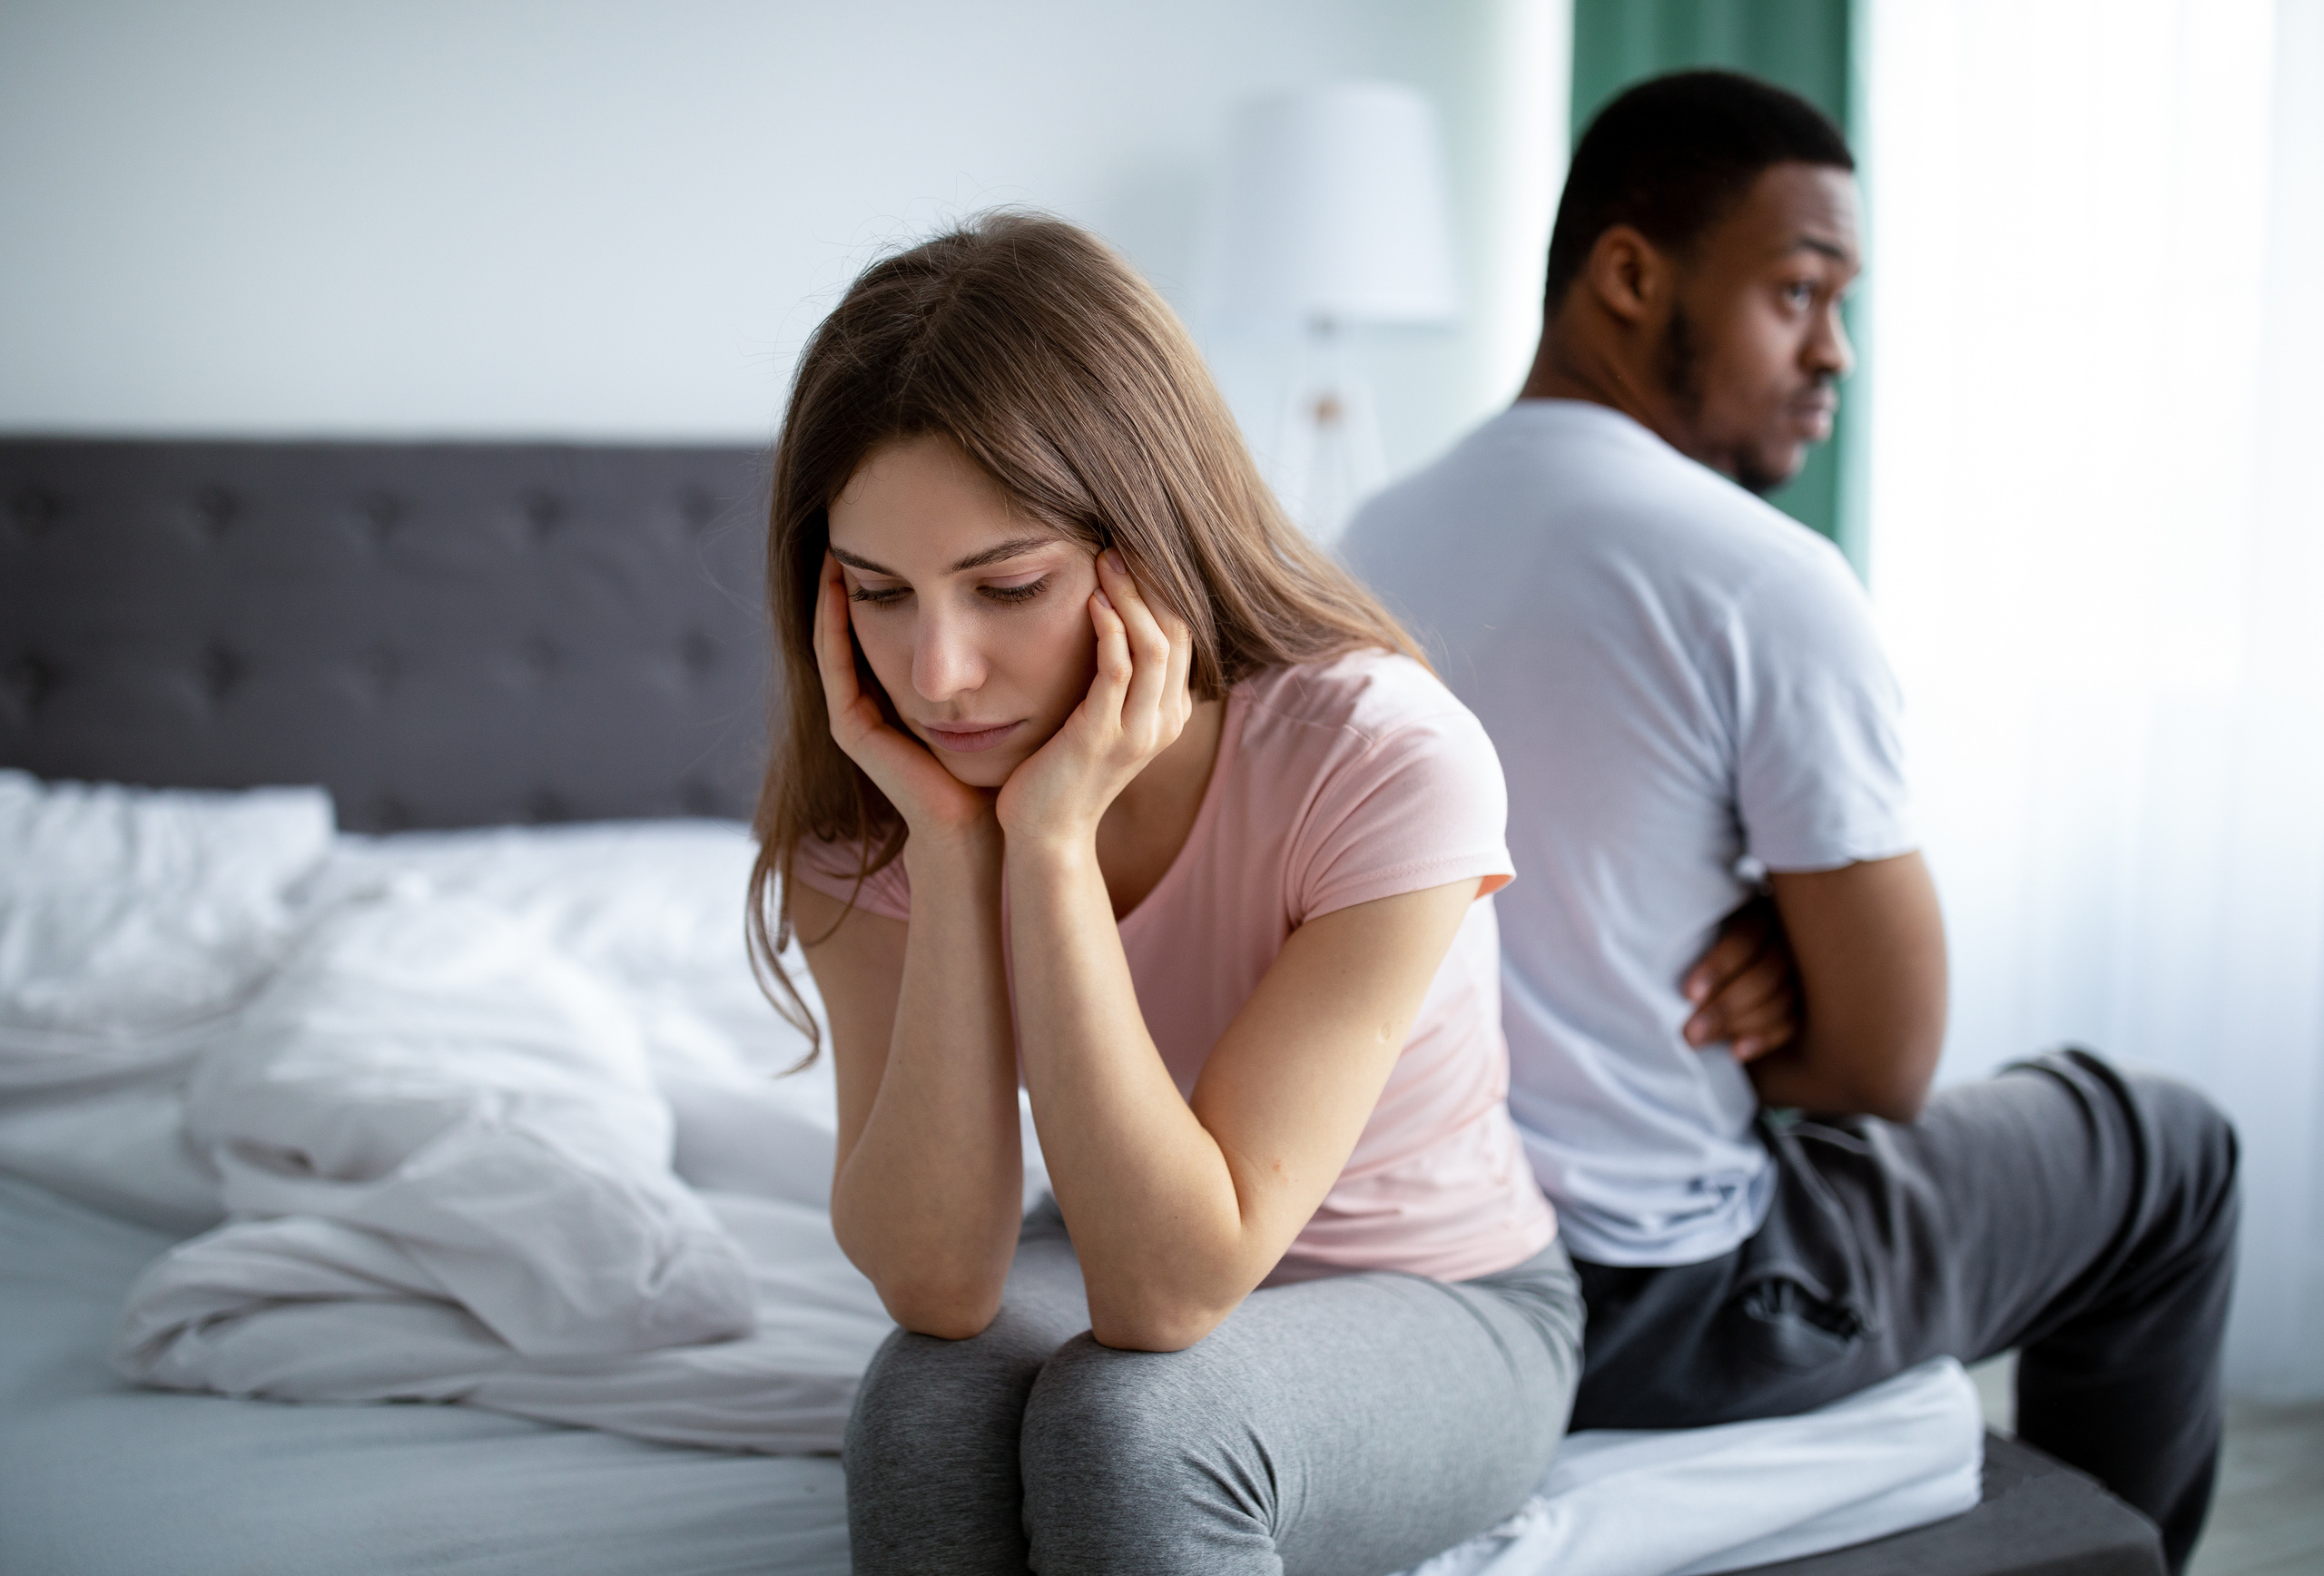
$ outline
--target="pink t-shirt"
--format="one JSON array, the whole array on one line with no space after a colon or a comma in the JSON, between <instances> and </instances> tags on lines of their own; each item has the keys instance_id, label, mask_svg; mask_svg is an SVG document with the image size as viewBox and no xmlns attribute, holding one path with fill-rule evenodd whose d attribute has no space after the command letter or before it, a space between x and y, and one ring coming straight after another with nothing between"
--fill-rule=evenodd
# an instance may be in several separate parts
<instances>
[{"instance_id":1,"label":"pink t-shirt","mask_svg":"<svg viewBox=\"0 0 2324 1576\"><path fill-rule=\"evenodd\" d=\"M1503 840L1507 799L1497 755L1477 720L1422 665L1398 655L1359 653L1309 665L1264 670L1231 691L1212 777L1187 842L1153 891L1118 923L1121 941L1147 1028L1182 1095L1190 1093L1204 1063L1290 934L1308 919L1368 901L1482 877L1486 893L1508 883L1513 869ZM1381 1267L1455 1281L1509 1268L1540 1252L1555 1236L1555 1219L1534 1180L1506 1107L1508 1057L1500 1025L1498 935L1490 901L1472 906L1426 996L1398 1062L1344 1169L1271 1279ZM812 845L801 851L799 879L843 900L854 887L855 851ZM864 911L909 921L910 884L901 860L866 880L855 901Z\"/></svg>"}]
</instances>

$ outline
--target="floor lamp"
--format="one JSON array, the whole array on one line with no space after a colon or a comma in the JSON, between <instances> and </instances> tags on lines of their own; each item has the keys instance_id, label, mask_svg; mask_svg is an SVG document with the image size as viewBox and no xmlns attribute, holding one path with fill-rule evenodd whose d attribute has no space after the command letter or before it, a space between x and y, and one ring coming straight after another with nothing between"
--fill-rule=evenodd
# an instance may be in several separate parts
<instances>
[{"instance_id":1,"label":"floor lamp","mask_svg":"<svg viewBox=\"0 0 2324 1576\"><path fill-rule=\"evenodd\" d=\"M1458 316L1458 300L1443 158L1434 112L1422 94L1400 84L1360 81L1307 89L1256 101L1237 113L1231 143L1216 306L1222 322L1256 329L1296 329L1304 337L1303 365L1293 385L1275 444L1275 485L1287 509L1317 540L1334 541L1356 502L1385 479L1378 422L1369 389L1348 354L1348 330L1377 325L1445 325Z\"/></svg>"}]
</instances>

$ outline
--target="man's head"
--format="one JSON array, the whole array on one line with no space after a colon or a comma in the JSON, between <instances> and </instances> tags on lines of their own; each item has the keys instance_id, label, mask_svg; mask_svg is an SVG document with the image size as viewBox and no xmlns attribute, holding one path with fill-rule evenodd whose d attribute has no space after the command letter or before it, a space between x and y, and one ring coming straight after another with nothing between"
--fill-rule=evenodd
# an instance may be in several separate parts
<instances>
[{"instance_id":1,"label":"man's head","mask_svg":"<svg viewBox=\"0 0 2324 1576\"><path fill-rule=\"evenodd\" d=\"M1617 98L1597 115L1576 149L1550 247L1544 347L1526 392L1593 399L1629 412L1682 451L1762 493L1797 474L1809 444L1828 437L1837 399L1834 385L1852 363L1837 305L1859 268L1854 163L1842 135L1818 111L1793 94L1734 73L1689 72L1647 81Z\"/></svg>"}]
</instances>

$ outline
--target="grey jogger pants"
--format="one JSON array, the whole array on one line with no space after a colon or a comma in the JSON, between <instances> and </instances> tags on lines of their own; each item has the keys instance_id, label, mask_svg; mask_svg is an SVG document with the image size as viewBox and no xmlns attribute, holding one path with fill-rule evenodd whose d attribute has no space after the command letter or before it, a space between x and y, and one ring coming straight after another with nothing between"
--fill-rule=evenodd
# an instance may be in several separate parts
<instances>
[{"instance_id":1,"label":"grey jogger pants","mask_svg":"<svg viewBox=\"0 0 2324 1576\"><path fill-rule=\"evenodd\" d=\"M2221 1430L2220 1358L2234 1259L2237 1145L2228 1122L2196 1091L2167 1079L2121 1072L2088 1052L2068 1050L1937 1094L1910 1127L1859 1118L1765 1128L1777 1177L1775 1201L1759 1233L1733 1252L1700 1264L1651 1268L1580 1264L1589 1310L1587 1367L1572 1417L1575 1428L1688 1426L1807 1411L1943 1353L1968 1361L2018 1348L2016 1433L2027 1442L2087 1472L2159 1523L2171 1568L2182 1569L2207 1510Z\"/></svg>"},{"instance_id":2,"label":"grey jogger pants","mask_svg":"<svg viewBox=\"0 0 2324 1576\"><path fill-rule=\"evenodd\" d=\"M1028 1217L999 1315L982 1335L957 1342L897 1331L872 1360L843 1445L853 1569L860 1573L1168 1573L1312 1572L1354 1576L1396 1571L1482 1531L1515 1511L1547 1466L1562 1431L1579 1371L1582 1314L1579 1284L1560 1245L1503 1273L1454 1284L1390 1273L1363 1273L1258 1291L1195 1346L1168 1354L1111 1350L1092 1340L1078 1263L1053 1206Z\"/></svg>"}]
</instances>

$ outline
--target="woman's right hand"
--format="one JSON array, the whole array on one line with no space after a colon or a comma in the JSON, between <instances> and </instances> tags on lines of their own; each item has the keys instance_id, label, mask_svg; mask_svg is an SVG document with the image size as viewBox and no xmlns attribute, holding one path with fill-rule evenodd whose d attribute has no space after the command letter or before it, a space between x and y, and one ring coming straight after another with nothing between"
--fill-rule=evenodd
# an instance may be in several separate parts
<instances>
[{"instance_id":1,"label":"woman's right hand","mask_svg":"<svg viewBox=\"0 0 2324 1576\"><path fill-rule=\"evenodd\" d=\"M889 798L915 838L995 828L992 793L961 783L949 773L923 744L888 723L876 696L863 689L856 666L843 573L837 560L826 553L814 618L814 646L833 739Z\"/></svg>"}]
</instances>

